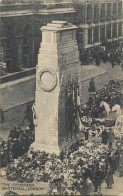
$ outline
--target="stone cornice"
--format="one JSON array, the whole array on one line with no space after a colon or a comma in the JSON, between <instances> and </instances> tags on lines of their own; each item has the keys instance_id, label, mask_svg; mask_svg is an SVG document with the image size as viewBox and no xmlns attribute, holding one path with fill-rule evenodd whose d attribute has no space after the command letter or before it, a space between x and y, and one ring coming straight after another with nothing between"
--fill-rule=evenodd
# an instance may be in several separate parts
<instances>
[{"instance_id":1,"label":"stone cornice","mask_svg":"<svg viewBox=\"0 0 123 196\"><path fill-rule=\"evenodd\" d=\"M57 14L70 13L74 13L76 12L75 9L71 8L62 8L58 9L54 9L48 10L49 9L45 10L33 11L27 10L15 11L1 12L0 11L0 16L3 17L12 17L16 16L17 18L17 16L36 15L46 15Z\"/></svg>"}]
</instances>

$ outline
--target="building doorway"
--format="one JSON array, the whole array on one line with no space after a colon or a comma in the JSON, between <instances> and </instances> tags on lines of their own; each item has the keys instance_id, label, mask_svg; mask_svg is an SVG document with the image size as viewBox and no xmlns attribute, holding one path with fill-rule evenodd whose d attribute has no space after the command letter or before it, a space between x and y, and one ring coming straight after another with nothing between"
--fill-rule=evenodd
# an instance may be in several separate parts
<instances>
[{"instance_id":1,"label":"building doorway","mask_svg":"<svg viewBox=\"0 0 123 196\"><path fill-rule=\"evenodd\" d=\"M29 68L34 67L34 43L33 32L33 28L31 24L27 24L24 28L23 32L23 36L22 49L22 57L23 67L25 68Z\"/></svg>"}]
</instances>

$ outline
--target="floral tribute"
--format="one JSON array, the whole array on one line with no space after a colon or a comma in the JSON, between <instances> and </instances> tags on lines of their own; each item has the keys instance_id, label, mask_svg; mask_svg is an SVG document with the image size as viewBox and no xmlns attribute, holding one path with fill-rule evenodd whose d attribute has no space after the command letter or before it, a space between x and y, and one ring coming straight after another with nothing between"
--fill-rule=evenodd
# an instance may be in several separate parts
<instances>
[{"instance_id":1,"label":"floral tribute","mask_svg":"<svg viewBox=\"0 0 123 196\"><path fill-rule=\"evenodd\" d=\"M51 194L57 193L60 194L88 194L87 191L92 190L92 186L95 192L100 185L106 174L106 168L108 148L106 145L96 143L82 140L72 145L68 152L66 153L61 152L61 156L57 156L54 154L50 154L43 152L38 151L34 151L31 147L28 152L20 158L16 159L13 163L9 164L4 173L6 177L9 181L16 181L20 183L24 182L29 183L36 181L45 182L49 184L49 188L48 192Z\"/></svg>"}]
</instances>

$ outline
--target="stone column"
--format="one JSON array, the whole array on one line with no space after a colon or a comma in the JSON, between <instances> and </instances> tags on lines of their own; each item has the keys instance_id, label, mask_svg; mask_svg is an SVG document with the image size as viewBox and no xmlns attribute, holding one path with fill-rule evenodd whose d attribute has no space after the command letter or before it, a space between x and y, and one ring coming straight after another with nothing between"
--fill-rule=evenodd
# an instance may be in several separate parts
<instances>
[{"instance_id":1,"label":"stone column","mask_svg":"<svg viewBox=\"0 0 123 196\"><path fill-rule=\"evenodd\" d=\"M123 35L123 20L122 22L122 37Z\"/></svg>"},{"instance_id":2,"label":"stone column","mask_svg":"<svg viewBox=\"0 0 123 196\"><path fill-rule=\"evenodd\" d=\"M99 4L98 2L99 8L99 17L100 19L101 7L100 2Z\"/></svg>"},{"instance_id":3,"label":"stone column","mask_svg":"<svg viewBox=\"0 0 123 196\"><path fill-rule=\"evenodd\" d=\"M119 37L118 34L119 33L118 30L119 32L118 25L118 21L117 24L117 39Z\"/></svg>"},{"instance_id":4,"label":"stone column","mask_svg":"<svg viewBox=\"0 0 123 196\"><path fill-rule=\"evenodd\" d=\"M88 28L84 28L83 31L83 44L85 48L88 44Z\"/></svg>"},{"instance_id":5,"label":"stone column","mask_svg":"<svg viewBox=\"0 0 123 196\"><path fill-rule=\"evenodd\" d=\"M105 20L107 17L107 3L105 3Z\"/></svg>"},{"instance_id":6,"label":"stone column","mask_svg":"<svg viewBox=\"0 0 123 196\"><path fill-rule=\"evenodd\" d=\"M3 44L2 35L3 25L1 17L0 19L0 77L2 75L3 69Z\"/></svg>"},{"instance_id":7,"label":"stone column","mask_svg":"<svg viewBox=\"0 0 123 196\"><path fill-rule=\"evenodd\" d=\"M35 98L37 121L37 127L35 127L35 141L32 146L36 149L46 152L60 154L60 146L64 139L66 131L66 121L65 114L66 116L65 103L65 92L67 83L78 76L78 66L80 66L79 61L79 53L76 38L76 32L77 26L69 24L65 21L52 21L52 23L49 23L41 28L42 32L42 41L41 46L38 57L38 65L36 68L36 87Z\"/></svg>"},{"instance_id":8,"label":"stone column","mask_svg":"<svg viewBox=\"0 0 123 196\"><path fill-rule=\"evenodd\" d=\"M105 23L105 40L107 37L107 23Z\"/></svg>"},{"instance_id":9,"label":"stone column","mask_svg":"<svg viewBox=\"0 0 123 196\"><path fill-rule=\"evenodd\" d=\"M88 44L88 25L87 24L85 25L80 25L79 28L81 28L83 31L83 47L86 47Z\"/></svg>"},{"instance_id":10,"label":"stone column","mask_svg":"<svg viewBox=\"0 0 123 196\"><path fill-rule=\"evenodd\" d=\"M113 3L111 1L111 19L113 19Z\"/></svg>"},{"instance_id":11,"label":"stone column","mask_svg":"<svg viewBox=\"0 0 123 196\"><path fill-rule=\"evenodd\" d=\"M94 20L94 3L92 3L92 23Z\"/></svg>"},{"instance_id":12,"label":"stone column","mask_svg":"<svg viewBox=\"0 0 123 196\"><path fill-rule=\"evenodd\" d=\"M87 21L87 3L85 2L84 6L85 10L84 15L85 13L85 20L84 22L86 25Z\"/></svg>"},{"instance_id":13,"label":"stone column","mask_svg":"<svg viewBox=\"0 0 123 196\"><path fill-rule=\"evenodd\" d=\"M100 42L100 32L101 26L100 22L98 27L99 33L99 37L98 41Z\"/></svg>"},{"instance_id":14,"label":"stone column","mask_svg":"<svg viewBox=\"0 0 123 196\"><path fill-rule=\"evenodd\" d=\"M112 33L113 27L113 23L111 21L111 40L112 38Z\"/></svg>"},{"instance_id":15,"label":"stone column","mask_svg":"<svg viewBox=\"0 0 123 196\"><path fill-rule=\"evenodd\" d=\"M92 45L94 41L94 32L95 24L92 24Z\"/></svg>"},{"instance_id":16,"label":"stone column","mask_svg":"<svg viewBox=\"0 0 123 196\"><path fill-rule=\"evenodd\" d=\"M22 66L22 40L23 36L18 36L16 37L17 49L17 66L21 68Z\"/></svg>"}]
</instances>

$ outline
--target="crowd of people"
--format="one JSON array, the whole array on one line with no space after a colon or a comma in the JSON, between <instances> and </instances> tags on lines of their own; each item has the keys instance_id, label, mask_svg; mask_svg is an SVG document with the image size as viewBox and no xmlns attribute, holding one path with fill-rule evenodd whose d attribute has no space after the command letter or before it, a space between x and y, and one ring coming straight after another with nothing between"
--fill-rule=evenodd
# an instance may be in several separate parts
<instances>
[{"instance_id":1,"label":"crowd of people","mask_svg":"<svg viewBox=\"0 0 123 196\"><path fill-rule=\"evenodd\" d=\"M80 108L81 117L82 116L90 116L94 118L102 117L104 110L105 112L104 107L100 107L101 101L105 101L109 106L111 108L116 104L122 106L123 95L121 90L119 81L117 81L111 80L103 89L97 90L96 91L95 84L95 83L93 79L90 81L89 92L89 98L85 105L81 105Z\"/></svg>"},{"instance_id":2,"label":"crowd of people","mask_svg":"<svg viewBox=\"0 0 123 196\"><path fill-rule=\"evenodd\" d=\"M25 154L28 150L30 146L30 145L34 140L34 130L30 130L28 126L25 130L21 127L17 127L19 128L14 127L14 129L10 131L10 133L7 141L4 141L1 137L0 146L0 168L5 167L11 162L19 157L20 157Z\"/></svg>"},{"instance_id":3,"label":"crowd of people","mask_svg":"<svg viewBox=\"0 0 123 196\"><path fill-rule=\"evenodd\" d=\"M87 65L93 63L91 62L95 62L97 66L99 66L101 62L106 63L108 60L111 64L113 69L116 64L120 64L122 61L122 42L117 43L115 42L109 42L105 40L102 44L102 45L87 49L82 50L80 54L80 58L82 65Z\"/></svg>"},{"instance_id":4,"label":"crowd of people","mask_svg":"<svg viewBox=\"0 0 123 196\"><path fill-rule=\"evenodd\" d=\"M114 104L115 106L119 106L115 108L121 108L122 104L123 97L122 94L120 87L120 82L111 80L108 85L106 85L103 89L99 90L96 91L94 80L93 79L90 81L89 92L90 92L89 101L85 104L87 105L81 105L80 112L79 112L82 124L81 130L85 136L85 140L88 140L90 136L91 137L97 138L98 137L102 137L102 143L106 145L108 144L111 149L113 144L114 138L121 139L123 135L122 122L122 116L121 109L117 111L113 112L115 111L112 109L110 111L110 113L108 117L104 107L100 107L102 101L105 101L109 108L110 108L114 108ZM116 123L120 116L121 120Z\"/></svg>"}]
</instances>

